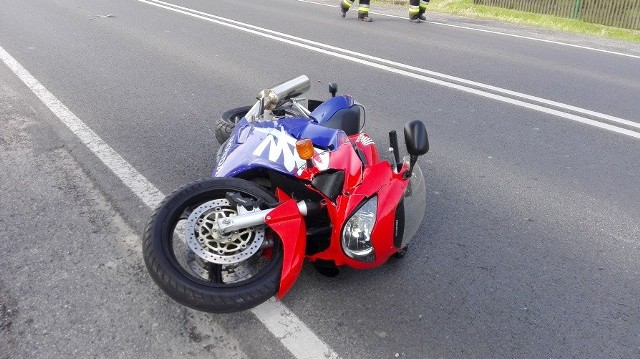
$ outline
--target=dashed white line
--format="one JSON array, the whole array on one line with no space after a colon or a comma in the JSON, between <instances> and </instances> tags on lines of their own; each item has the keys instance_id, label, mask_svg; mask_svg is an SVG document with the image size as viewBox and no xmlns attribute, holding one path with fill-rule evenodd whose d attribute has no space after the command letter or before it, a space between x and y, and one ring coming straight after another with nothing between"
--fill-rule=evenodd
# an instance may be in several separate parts
<instances>
[{"instance_id":1,"label":"dashed white line","mask_svg":"<svg viewBox=\"0 0 640 359\"><path fill-rule=\"evenodd\" d=\"M0 46L0 58L5 64L81 141L138 197L151 209L155 208L164 197L163 193L159 190L120 155L115 151L36 79L6 51ZM338 358L337 354L311 331L300 319L280 302L270 301L251 310L252 312L282 343L297 359L327 358Z\"/></svg>"}]
</instances>

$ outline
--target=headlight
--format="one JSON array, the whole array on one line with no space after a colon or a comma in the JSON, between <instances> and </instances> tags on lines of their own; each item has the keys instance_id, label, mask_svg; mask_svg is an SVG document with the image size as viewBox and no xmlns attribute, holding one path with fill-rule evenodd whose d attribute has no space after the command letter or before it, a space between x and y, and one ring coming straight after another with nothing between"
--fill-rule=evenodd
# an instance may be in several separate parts
<instances>
[{"instance_id":1,"label":"headlight","mask_svg":"<svg viewBox=\"0 0 640 359\"><path fill-rule=\"evenodd\" d=\"M369 262L373 261L375 257L373 246L371 242L371 233L376 220L377 202L377 197L372 197L361 206L348 220L345 225L342 232L342 247L347 256L354 259Z\"/></svg>"}]
</instances>

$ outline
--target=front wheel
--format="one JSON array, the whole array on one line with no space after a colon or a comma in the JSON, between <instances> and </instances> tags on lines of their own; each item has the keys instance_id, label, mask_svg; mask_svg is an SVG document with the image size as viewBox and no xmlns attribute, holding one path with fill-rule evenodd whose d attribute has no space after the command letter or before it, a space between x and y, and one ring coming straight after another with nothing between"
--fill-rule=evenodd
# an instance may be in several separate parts
<instances>
[{"instance_id":1,"label":"front wheel","mask_svg":"<svg viewBox=\"0 0 640 359\"><path fill-rule=\"evenodd\" d=\"M264 225L243 229L224 235L219 232L216 223L218 219L253 210L234 203L234 198L242 197L242 202L253 201L257 204L274 203L276 198L251 182L234 178L213 178L194 182L180 188L164 199L155 211L145 231L143 239L143 254L146 266L152 278L161 289L177 302L197 310L216 313L229 313L251 308L267 300L278 291L282 266L282 245L279 239ZM232 197L227 193L235 193Z\"/></svg>"}]
</instances>

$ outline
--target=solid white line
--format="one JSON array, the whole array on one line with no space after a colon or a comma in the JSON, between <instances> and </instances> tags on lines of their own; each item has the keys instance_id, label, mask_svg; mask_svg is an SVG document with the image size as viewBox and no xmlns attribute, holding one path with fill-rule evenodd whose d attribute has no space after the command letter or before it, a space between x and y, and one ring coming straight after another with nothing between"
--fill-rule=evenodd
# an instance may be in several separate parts
<instances>
[{"instance_id":1,"label":"solid white line","mask_svg":"<svg viewBox=\"0 0 640 359\"><path fill-rule=\"evenodd\" d=\"M630 130L569 113L488 92L399 69L391 66L400 67L449 79L523 98L603 118L618 123L640 128L640 124L631 121L600 113L508 90L422 69L415 67L328 45L240 22L157 0L136 0L144 3L218 24L309 50L376 68L401 75L465 92L556 116L621 134L640 139L640 133ZM364 59L374 60L382 63L372 62ZM384 63L392 65L387 67Z\"/></svg>"},{"instance_id":2,"label":"solid white line","mask_svg":"<svg viewBox=\"0 0 640 359\"><path fill-rule=\"evenodd\" d=\"M283 305L272 298L272 299L256 307L251 310L256 316L282 343L297 359L308 359L325 358L329 359L338 358L337 354L335 353L323 342L301 321L289 310Z\"/></svg>"},{"instance_id":3,"label":"solid white line","mask_svg":"<svg viewBox=\"0 0 640 359\"><path fill-rule=\"evenodd\" d=\"M634 58L640 59L640 56L608 50L590 47L562 42L526 36L502 32L477 28L433 21L426 21L430 23L437 25L463 29L468 30L488 33L517 38L554 44L563 46L567 46L587 50ZM327 4L308 0L296 0L299 2L307 3L324 6L337 8L338 5ZM395 18L406 19L407 17L371 11L369 12L372 14Z\"/></svg>"},{"instance_id":4,"label":"solid white line","mask_svg":"<svg viewBox=\"0 0 640 359\"><path fill-rule=\"evenodd\" d=\"M10 55L0 46L0 58L31 90L97 157L129 188L150 208L154 209L164 196L160 191L86 125L61 102L39 82Z\"/></svg>"},{"instance_id":5,"label":"solid white line","mask_svg":"<svg viewBox=\"0 0 640 359\"><path fill-rule=\"evenodd\" d=\"M38 81L8 53L0 45L0 58L55 115L139 198L152 210L158 205L165 195L114 150ZM301 321L280 302L271 301L251 310L256 316L283 344L298 359L324 358L338 358L338 356Z\"/></svg>"},{"instance_id":6,"label":"solid white line","mask_svg":"<svg viewBox=\"0 0 640 359\"><path fill-rule=\"evenodd\" d=\"M189 15L194 14L199 15L195 17L205 16L204 20L214 19L219 21L211 21L224 25L228 23L241 27L231 26L237 29L247 28L256 30L260 33L268 33L280 37L286 38L314 46L331 50L389 65L393 67L404 69L461 83L491 91L540 103L583 114L596 117L616 123L640 129L640 123L638 123L613 116L542 98L490 85L445 74L373 56L298 37L230 19L173 4L165 2L161 0L149 0L143 2L160 4L158 6L171 10L176 9L181 13ZM295 43L286 42L294 45Z\"/></svg>"}]
</instances>

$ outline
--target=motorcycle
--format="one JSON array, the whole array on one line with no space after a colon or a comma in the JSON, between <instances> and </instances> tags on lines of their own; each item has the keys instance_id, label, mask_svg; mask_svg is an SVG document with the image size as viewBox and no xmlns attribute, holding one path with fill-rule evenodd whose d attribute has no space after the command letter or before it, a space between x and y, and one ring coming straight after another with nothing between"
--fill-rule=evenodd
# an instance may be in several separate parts
<instances>
[{"instance_id":1,"label":"motorcycle","mask_svg":"<svg viewBox=\"0 0 640 359\"><path fill-rule=\"evenodd\" d=\"M143 236L143 253L146 266L155 283L174 300L193 309L216 313L236 312L254 307L274 296L280 299L293 287L306 258L323 274L334 277L343 266L366 270L382 265L392 256L403 257L424 216L426 203L425 180L416 160L430 150L425 125L419 120L409 121L404 127L404 139L409 156L400 160L396 131L390 131L389 161L382 159L373 140L362 130L366 117L365 108L348 95L336 96L337 84L329 84L331 97L324 102L298 98L311 87L308 77L303 75L260 92L254 105L226 111L216 126L216 137L222 142L211 178L195 181L176 190L162 201L154 212Z\"/></svg>"}]
</instances>

